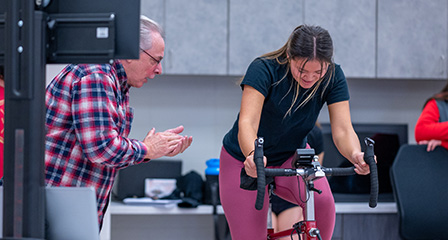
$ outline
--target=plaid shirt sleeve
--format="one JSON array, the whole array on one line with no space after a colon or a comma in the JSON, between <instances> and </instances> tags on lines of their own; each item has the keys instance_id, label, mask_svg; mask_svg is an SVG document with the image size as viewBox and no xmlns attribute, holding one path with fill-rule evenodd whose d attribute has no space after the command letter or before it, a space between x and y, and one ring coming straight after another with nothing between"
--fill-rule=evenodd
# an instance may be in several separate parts
<instances>
[{"instance_id":1,"label":"plaid shirt sleeve","mask_svg":"<svg viewBox=\"0 0 448 240\"><path fill-rule=\"evenodd\" d=\"M122 96L120 86L117 81L112 76L96 73L92 73L73 82L71 111L76 135L80 145L86 158L91 161L96 163L100 163L115 167L124 167L142 162L147 150L145 145L141 142L137 140L126 138L130 130L130 126L132 119L132 114L127 102L127 97Z\"/></svg>"}]
</instances>

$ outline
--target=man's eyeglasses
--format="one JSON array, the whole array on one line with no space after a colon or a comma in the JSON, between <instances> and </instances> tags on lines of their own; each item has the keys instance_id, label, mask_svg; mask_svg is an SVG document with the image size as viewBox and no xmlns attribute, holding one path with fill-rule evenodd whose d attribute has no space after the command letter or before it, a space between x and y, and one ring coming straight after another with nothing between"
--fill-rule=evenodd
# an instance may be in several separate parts
<instances>
[{"instance_id":1,"label":"man's eyeglasses","mask_svg":"<svg viewBox=\"0 0 448 240\"><path fill-rule=\"evenodd\" d=\"M154 60L157 64L157 65L160 64L160 63L162 59L159 60L154 57L150 54L141 48L139 49L142 51Z\"/></svg>"}]
</instances>

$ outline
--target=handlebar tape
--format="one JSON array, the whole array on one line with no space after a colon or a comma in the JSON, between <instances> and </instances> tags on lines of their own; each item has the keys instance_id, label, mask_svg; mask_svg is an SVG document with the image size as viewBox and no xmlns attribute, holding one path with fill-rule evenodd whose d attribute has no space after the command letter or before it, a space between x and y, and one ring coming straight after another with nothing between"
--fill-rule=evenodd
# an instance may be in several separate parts
<instances>
[{"instance_id":1,"label":"handlebar tape","mask_svg":"<svg viewBox=\"0 0 448 240\"><path fill-rule=\"evenodd\" d=\"M326 176L344 176L353 175L357 173L353 170L356 168L352 167L349 167L345 168L323 168L323 172L324 171Z\"/></svg>"},{"instance_id":2,"label":"handlebar tape","mask_svg":"<svg viewBox=\"0 0 448 240\"><path fill-rule=\"evenodd\" d=\"M262 137L258 137L255 141L254 156L254 161L256 165L257 171L257 194L255 207L257 210L261 210L263 208L266 185L266 181L264 165L263 156L264 158L263 146L264 140Z\"/></svg>"},{"instance_id":3,"label":"handlebar tape","mask_svg":"<svg viewBox=\"0 0 448 240\"><path fill-rule=\"evenodd\" d=\"M266 168L265 171L265 175L268 176L295 176L297 175L297 171L294 169L270 169Z\"/></svg>"},{"instance_id":4,"label":"handlebar tape","mask_svg":"<svg viewBox=\"0 0 448 240\"><path fill-rule=\"evenodd\" d=\"M366 146L366 150L364 154L364 158L365 162L369 165L370 169L370 184L371 182L370 190L370 194L369 207L374 208L377 206L379 188L378 179L378 175L377 166L374 157L374 141L366 136L365 140Z\"/></svg>"}]
</instances>

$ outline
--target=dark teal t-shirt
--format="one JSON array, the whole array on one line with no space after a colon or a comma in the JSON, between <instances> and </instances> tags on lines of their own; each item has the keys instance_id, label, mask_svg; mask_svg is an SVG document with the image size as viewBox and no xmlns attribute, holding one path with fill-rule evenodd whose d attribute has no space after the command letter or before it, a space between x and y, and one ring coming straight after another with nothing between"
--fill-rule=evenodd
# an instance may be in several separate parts
<instances>
[{"instance_id":1,"label":"dark teal t-shirt","mask_svg":"<svg viewBox=\"0 0 448 240\"><path fill-rule=\"evenodd\" d=\"M264 137L264 153L268 160L268 166L276 166L280 165L290 157L294 153L297 148L304 148L306 145L306 137L313 127L324 104L330 105L337 102L349 100L349 94L345 76L339 65L335 65L335 71L332 78L328 77L330 71L327 71L327 75L312 99L308 102L289 115L285 115L293 102L293 94L297 83L289 72L285 79L281 80L287 71L287 65L281 65L274 59L256 58L249 66L241 84L242 89L246 85L251 86L257 90L265 96L258 132L258 137ZM239 113L232 128L225 136L223 140L223 145L227 152L235 158L241 161L245 160L238 143L238 129ZM295 104L293 110L312 92L300 87L298 99ZM327 87L324 92L324 87L329 80ZM291 83L295 85L291 89Z\"/></svg>"}]
</instances>

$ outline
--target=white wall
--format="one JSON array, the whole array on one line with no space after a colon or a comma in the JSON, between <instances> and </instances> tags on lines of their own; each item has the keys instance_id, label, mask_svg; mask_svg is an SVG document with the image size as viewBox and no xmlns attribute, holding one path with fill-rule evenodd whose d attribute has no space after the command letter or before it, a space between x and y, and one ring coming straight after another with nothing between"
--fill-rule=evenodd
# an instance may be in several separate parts
<instances>
[{"instance_id":1,"label":"white wall","mask_svg":"<svg viewBox=\"0 0 448 240\"><path fill-rule=\"evenodd\" d=\"M160 131L180 125L185 125L184 135L193 136L193 142L190 148L182 154L175 157L183 160L183 169L184 173L194 169L202 175L206 167L205 161L211 158L219 158L222 139L234 122L239 109L241 95L241 91L237 83L239 77L219 76L171 76L163 75L157 77L139 89L131 89L131 105L135 110L134 121L130 137L138 139L143 139L148 131L153 127ZM409 143L415 143L413 132L415 124L421 111L424 101L443 87L447 81L435 80L348 79L351 98L351 107L352 121L358 123L403 123L408 124L409 132ZM51 79L63 66L59 65L48 65L47 70L47 80ZM320 117L320 122L329 122L327 111L325 106Z\"/></svg>"},{"instance_id":2,"label":"white wall","mask_svg":"<svg viewBox=\"0 0 448 240\"><path fill-rule=\"evenodd\" d=\"M143 139L152 126L160 131L180 125L185 127L184 135L193 136L193 144L184 153L176 157L184 160L183 167L184 172L195 170L202 174L206 168L205 161L211 158L219 158L222 139L225 134L231 127L236 118L240 103L241 91L236 83L238 79L234 77L177 76L162 76L157 77L140 89L131 89L131 104L134 108L134 122L131 136L138 139Z\"/></svg>"}]
</instances>

